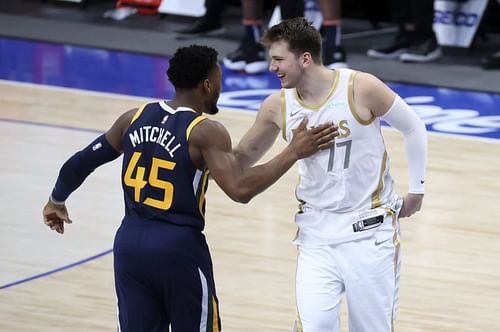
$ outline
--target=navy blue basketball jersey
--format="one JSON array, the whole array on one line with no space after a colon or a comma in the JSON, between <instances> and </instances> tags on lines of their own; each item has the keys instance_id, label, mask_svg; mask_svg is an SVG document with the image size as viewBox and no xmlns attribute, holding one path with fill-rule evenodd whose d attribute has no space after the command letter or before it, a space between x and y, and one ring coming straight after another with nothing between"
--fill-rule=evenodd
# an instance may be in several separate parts
<instances>
[{"instance_id":1,"label":"navy blue basketball jersey","mask_svg":"<svg viewBox=\"0 0 500 332\"><path fill-rule=\"evenodd\" d=\"M131 217L142 218L184 226L191 226L200 230L204 228L205 194L207 189L208 171L202 171L196 168L189 155L188 140L191 130L205 118L188 107L180 107L175 110L168 106L165 101L155 103L149 103L141 107L134 116L128 129L125 133L123 139L123 153L122 184L124 192L125 206L125 215Z\"/></svg>"}]
</instances>

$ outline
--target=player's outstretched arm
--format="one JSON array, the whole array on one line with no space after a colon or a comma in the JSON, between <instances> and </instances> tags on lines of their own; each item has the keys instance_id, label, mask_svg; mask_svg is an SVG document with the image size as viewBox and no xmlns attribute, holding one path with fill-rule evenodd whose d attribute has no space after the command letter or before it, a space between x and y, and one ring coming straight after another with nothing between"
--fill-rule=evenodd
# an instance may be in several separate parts
<instances>
[{"instance_id":1,"label":"player's outstretched arm","mask_svg":"<svg viewBox=\"0 0 500 332\"><path fill-rule=\"evenodd\" d=\"M77 189L92 172L98 167L106 163L115 159L121 155L123 134L130 124L130 121L137 110L133 109L121 115L107 132L96 139L84 149L76 153L65 162L60 170L56 183L47 203L43 209L43 218L46 225L60 234L64 234L64 223L71 223L65 203L65 201L73 191Z\"/></svg>"},{"instance_id":2,"label":"player's outstretched arm","mask_svg":"<svg viewBox=\"0 0 500 332\"><path fill-rule=\"evenodd\" d=\"M280 131L282 119L281 108L281 103L280 92L269 95L262 103L253 124L233 149L236 157L244 169L253 166L271 147L274 143Z\"/></svg>"},{"instance_id":3,"label":"player's outstretched arm","mask_svg":"<svg viewBox=\"0 0 500 332\"><path fill-rule=\"evenodd\" d=\"M235 201L245 203L258 194L266 189L275 182L298 160L309 156L322 149L328 148L333 143L335 138L338 134L336 126L332 124L326 124L310 129L306 129L307 119L304 119L294 133L294 138L288 146L271 160L266 163L252 168L244 169L236 158L231 148L231 139L226 129L219 123L208 120L203 121L192 130L189 144L198 149L213 178L228 196Z\"/></svg>"}]
</instances>

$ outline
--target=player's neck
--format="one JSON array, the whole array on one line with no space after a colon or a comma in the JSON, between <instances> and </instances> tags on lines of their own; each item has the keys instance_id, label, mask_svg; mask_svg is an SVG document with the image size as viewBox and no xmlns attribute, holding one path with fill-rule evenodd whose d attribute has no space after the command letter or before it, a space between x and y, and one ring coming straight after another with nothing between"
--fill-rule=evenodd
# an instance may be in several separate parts
<instances>
[{"instance_id":1,"label":"player's neck","mask_svg":"<svg viewBox=\"0 0 500 332\"><path fill-rule=\"evenodd\" d=\"M335 79L335 75L333 71L323 66L314 66L305 72L302 78L296 88L301 100L307 103L314 104L319 102L323 100L330 91Z\"/></svg>"},{"instance_id":2,"label":"player's neck","mask_svg":"<svg viewBox=\"0 0 500 332\"><path fill-rule=\"evenodd\" d=\"M201 100L201 98L197 98L195 94L189 93L181 93L177 92L175 96L172 100L168 101L167 104L174 109L176 109L179 107L187 107L192 109L196 111L197 112L202 113L203 109L203 103L197 101Z\"/></svg>"}]
</instances>

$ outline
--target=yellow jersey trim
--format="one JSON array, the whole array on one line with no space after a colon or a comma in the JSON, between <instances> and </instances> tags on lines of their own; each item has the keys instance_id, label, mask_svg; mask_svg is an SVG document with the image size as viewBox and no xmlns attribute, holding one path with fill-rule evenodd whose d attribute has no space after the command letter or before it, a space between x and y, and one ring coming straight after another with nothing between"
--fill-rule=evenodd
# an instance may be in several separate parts
<instances>
[{"instance_id":1,"label":"yellow jersey trim","mask_svg":"<svg viewBox=\"0 0 500 332\"><path fill-rule=\"evenodd\" d=\"M205 193L208 180L209 176L209 170L205 170L203 176L201 190L199 201L199 207L200 215L204 217L203 205L205 201Z\"/></svg>"},{"instance_id":2,"label":"yellow jersey trim","mask_svg":"<svg viewBox=\"0 0 500 332\"><path fill-rule=\"evenodd\" d=\"M387 151L384 151L383 159L381 165L379 180L377 189L376 190L372 195L372 208L376 208L380 206L381 205L380 194L383 188L383 176L385 172L387 161Z\"/></svg>"},{"instance_id":3,"label":"yellow jersey trim","mask_svg":"<svg viewBox=\"0 0 500 332\"><path fill-rule=\"evenodd\" d=\"M316 105L306 105L302 100L299 94L298 93L297 89L294 89L294 91L295 97L298 103L305 108L312 110L318 110L325 105L334 93L337 87L339 80L340 73L339 70L334 70L334 81L331 88L329 92L322 102L320 104Z\"/></svg>"},{"instance_id":4,"label":"yellow jersey trim","mask_svg":"<svg viewBox=\"0 0 500 332\"><path fill-rule=\"evenodd\" d=\"M136 120L137 120L144 110L145 108L149 103L146 103L142 105L134 115L130 123L131 124Z\"/></svg>"},{"instance_id":5,"label":"yellow jersey trim","mask_svg":"<svg viewBox=\"0 0 500 332\"><path fill-rule=\"evenodd\" d=\"M218 315L217 303L214 296L212 296L212 301L213 313L212 322L213 332L219 332Z\"/></svg>"},{"instance_id":6,"label":"yellow jersey trim","mask_svg":"<svg viewBox=\"0 0 500 332\"><path fill-rule=\"evenodd\" d=\"M372 117L368 120L363 120L359 115L356 110L354 103L354 88L353 86L355 77L358 73L358 71L352 71L349 77L348 88L348 101L350 110L355 119L361 124L365 126L369 125L374 121L376 117L372 114Z\"/></svg>"},{"instance_id":7,"label":"yellow jersey trim","mask_svg":"<svg viewBox=\"0 0 500 332\"><path fill-rule=\"evenodd\" d=\"M186 130L186 139L189 140L189 137L193 128L199 123L204 120L207 119L205 116L200 116L196 118L189 124L189 125Z\"/></svg>"},{"instance_id":8,"label":"yellow jersey trim","mask_svg":"<svg viewBox=\"0 0 500 332\"><path fill-rule=\"evenodd\" d=\"M286 141L286 107L285 94L285 90L283 89L281 89L280 94L281 105L282 123L282 136L285 141Z\"/></svg>"},{"instance_id":9,"label":"yellow jersey trim","mask_svg":"<svg viewBox=\"0 0 500 332\"><path fill-rule=\"evenodd\" d=\"M296 313L296 321L295 319L296 332L303 332L303 327L301 319L297 308Z\"/></svg>"},{"instance_id":10,"label":"yellow jersey trim","mask_svg":"<svg viewBox=\"0 0 500 332\"><path fill-rule=\"evenodd\" d=\"M399 228L396 213L396 211L390 208L385 207L385 209L388 214L392 217L392 225L394 233L393 236L393 242L395 249L394 262L393 260L394 266L394 276L397 277L398 271L398 265L400 253L400 247ZM391 331L394 331L394 311L391 316Z\"/></svg>"}]
</instances>

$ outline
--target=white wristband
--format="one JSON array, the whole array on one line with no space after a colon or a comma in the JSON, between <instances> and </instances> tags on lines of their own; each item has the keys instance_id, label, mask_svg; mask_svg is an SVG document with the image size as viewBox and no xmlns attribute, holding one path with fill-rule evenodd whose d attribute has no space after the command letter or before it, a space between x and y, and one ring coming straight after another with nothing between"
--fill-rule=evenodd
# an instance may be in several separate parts
<instances>
[{"instance_id":1,"label":"white wristband","mask_svg":"<svg viewBox=\"0 0 500 332\"><path fill-rule=\"evenodd\" d=\"M55 200L52 196L53 195L49 195L49 201L53 204L57 206L64 206L66 202L62 201L63 202Z\"/></svg>"}]
</instances>

